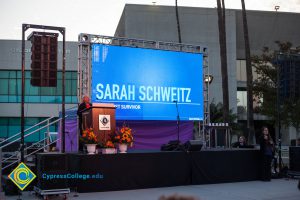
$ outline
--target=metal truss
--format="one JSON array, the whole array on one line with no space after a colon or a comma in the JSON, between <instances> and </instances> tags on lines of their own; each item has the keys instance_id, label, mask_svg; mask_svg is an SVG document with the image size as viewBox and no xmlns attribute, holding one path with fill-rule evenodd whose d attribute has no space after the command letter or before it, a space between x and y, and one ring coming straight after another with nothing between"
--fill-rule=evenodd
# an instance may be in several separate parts
<instances>
[{"instance_id":1,"label":"metal truss","mask_svg":"<svg viewBox=\"0 0 300 200\"><path fill-rule=\"evenodd\" d=\"M91 43L87 42L79 42L78 49L78 62L77 81L77 92L78 102L81 102L82 97L85 95L86 95L90 96L91 78L91 56L90 58L91 52Z\"/></svg>"},{"instance_id":2,"label":"metal truss","mask_svg":"<svg viewBox=\"0 0 300 200\"><path fill-rule=\"evenodd\" d=\"M199 125L200 128L201 126L200 136L202 140L205 145L206 148L207 140L209 141L210 139L210 132L207 128L207 127L210 123L210 114L209 89L210 81L208 80L206 80L210 78L209 70L208 55L209 54L204 54L203 61L203 86L204 104L204 118L202 124L202 126ZM200 121L199 123L201 123Z\"/></svg>"},{"instance_id":3,"label":"metal truss","mask_svg":"<svg viewBox=\"0 0 300 200\"><path fill-rule=\"evenodd\" d=\"M209 116L209 83L204 78L209 76L208 54L208 50L207 46L178 43L158 41L137 39L130 38L116 37L80 33L78 39L79 44L78 49L78 91L77 93L79 102L84 95L90 95L91 93L91 53L91 44L104 44L117 46L121 46L141 48L155 49L164 50L185 52L192 53L202 53L204 57L203 66L203 74L202 81L203 79L204 102L204 118L202 122L203 123L199 122L199 136L204 142L205 138L205 127L210 123Z\"/></svg>"}]
</instances>

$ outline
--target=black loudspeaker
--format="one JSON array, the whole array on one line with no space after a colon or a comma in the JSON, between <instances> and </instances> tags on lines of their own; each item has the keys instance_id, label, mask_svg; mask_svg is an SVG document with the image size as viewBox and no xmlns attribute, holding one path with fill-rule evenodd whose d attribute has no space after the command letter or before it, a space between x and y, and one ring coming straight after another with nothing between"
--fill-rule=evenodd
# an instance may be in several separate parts
<instances>
[{"instance_id":1,"label":"black loudspeaker","mask_svg":"<svg viewBox=\"0 0 300 200\"><path fill-rule=\"evenodd\" d=\"M290 169L291 171L295 171L300 172L300 147L294 146L296 147L289 147L289 155L290 165Z\"/></svg>"},{"instance_id":2,"label":"black loudspeaker","mask_svg":"<svg viewBox=\"0 0 300 200\"><path fill-rule=\"evenodd\" d=\"M199 140L190 140L186 142L184 146L185 146L185 150L188 151L199 151L201 150L203 145L201 141Z\"/></svg>"},{"instance_id":3,"label":"black loudspeaker","mask_svg":"<svg viewBox=\"0 0 300 200\"><path fill-rule=\"evenodd\" d=\"M29 37L31 41L32 45L31 50L32 55L31 56L31 85L41 87L57 87L57 54L58 52L57 43L58 33L37 32L33 32Z\"/></svg>"},{"instance_id":4,"label":"black loudspeaker","mask_svg":"<svg viewBox=\"0 0 300 200\"><path fill-rule=\"evenodd\" d=\"M68 188L68 180L65 178L55 178L51 179L48 177L53 176L59 176L66 175L69 173L68 166L68 161L67 156L66 154L58 153L40 153L42 154L37 154L37 179L38 183L37 184L38 188L43 189L41 190L57 189L61 189Z\"/></svg>"},{"instance_id":5,"label":"black loudspeaker","mask_svg":"<svg viewBox=\"0 0 300 200\"><path fill-rule=\"evenodd\" d=\"M172 140L170 141L166 144L163 144L161 147L161 151L178 151L182 150L182 144L181 146L180 141L176 140Z\"/></svg>"}]
</instances>

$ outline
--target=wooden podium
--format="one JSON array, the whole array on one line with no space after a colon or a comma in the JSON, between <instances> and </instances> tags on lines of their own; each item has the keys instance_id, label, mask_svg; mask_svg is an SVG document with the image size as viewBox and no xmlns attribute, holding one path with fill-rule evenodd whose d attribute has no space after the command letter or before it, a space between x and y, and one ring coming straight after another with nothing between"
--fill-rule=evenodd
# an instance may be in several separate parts
<instances>
[{"instance_id":1,"label":"wooden podium","mask_svg":"<svg viewBox=\"0 0 300 200\"><path fill-rule=\"evenodd\" d=\"M108 135L115 131L116 128L115 111L116 108L114 104L102 103L93 103L91 107L87 109L82 112L82 120L83 130L87 129L88 128L93 128L95 134L98 140L104 143L108 140Z\"/></svg>"}]
</instances>

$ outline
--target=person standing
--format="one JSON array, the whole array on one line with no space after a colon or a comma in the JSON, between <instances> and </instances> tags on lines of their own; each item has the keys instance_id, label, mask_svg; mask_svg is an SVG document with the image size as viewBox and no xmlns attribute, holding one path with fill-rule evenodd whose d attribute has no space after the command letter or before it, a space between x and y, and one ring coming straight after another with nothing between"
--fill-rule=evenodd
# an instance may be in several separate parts
<instances>
[{"instance_id":1,"label":"person standing","mask_svg":"<svg viewBox=\"0 0 300 200\"><path fill-rule=\"evenodd\" d=\"M260 138L260 149L262 157L261 170L261 177L262 181L271 181L271 162L273 157L274 151L274 144L273 140L270 135L269 130L267 127L263 127L262 130L262 134Z\"/></svg>"},{"instance_id":2,"label":"person standing","mask_svg":"<svg viewBox=\"0 0 300 200\"><path fill-rule=\"evenodd\" d=\"M84 95L82 99L82 103L79 106L77 112L78 117L79 121L78 119L78 124L80 132L80 134L81 136L83 131L82 120L82 111L91 107L93 105L90 102L90 98L86 95Z\"/></svg>"}]
</instances>

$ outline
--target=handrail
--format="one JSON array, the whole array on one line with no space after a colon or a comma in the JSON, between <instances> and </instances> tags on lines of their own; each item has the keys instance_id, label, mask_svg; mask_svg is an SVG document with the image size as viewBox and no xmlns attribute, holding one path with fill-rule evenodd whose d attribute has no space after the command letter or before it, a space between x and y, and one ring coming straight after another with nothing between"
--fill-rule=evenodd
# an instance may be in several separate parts
<instances>
[{"instance_id":1,"label":"handrail","mask_svg":"<svg viewBox=\"0 0 300 200\"><path fill-rule=\"evenodd\" d=\"M28 154L24 157L26 158L35 153L43 149L45 146L41 147L34 151L29 154ZM56 140L46 145L46 147L51 145L55 143L61 139L56 139Z\"/></svg>"},{"instance_id":2,"label":"handrail","mask_svg":"<svg viewBox=\"0 0 300 200\"><path fill-rule=\"evenodd\" d=\"M46 119L28 128L23 131L26 132L31 129L43 123L47 122L47 121L52 119L56 117L53 116L51 117ZM11 140L10 139L15 137L21 134L21 132L20 132L16 134L8 138L7 138L4 140L0 142L0 147L1 145L1 144L7 141L7 140Z\"/></svg>"},{"instance_id":3,"label":"handrail","mask_svg":"<svg viewBox=\"0 0 300 200\"><path fill-rule=\"evenodd\" d=\"M45 148L44 147L44 146L34 151L29 154L24 156L24 158L26 158L35 153ZM19 159L9 164L2 168L2 170L3 170L16 163L19 162L20 159L18 158ZM48 144L47 146L49 146L54 143L60 140L58 139Z\"/></svg>"},{"instance_id":4,"label":"handrail","mask_svg":"<svg viewBox=\"0 0 300 200\"><path fill-rule=\"evenodd\" d=\"M46 140L48 138L45 138L41 140L32 144L24 149L25 150L27 150L37 144L42 142ZM10 155L12 156L6 158L2 160L2 164L3 163L8 160L12 158L16 155L18 155L19 151L16 151L12 154L14 155Z\"/></svg>"},{"instance_id":5,"label":"handrail","mask_svg":"<svg viewBox=\"0 0 300 200\"><path fill-rule=\"evenodd\" d=\"M2 164L3 163L8 160L12 158L17 155L19 151L16 151L12 154L14 155L10 155L12 156L6 158L2 160Z\"/></svg>"},{"instance_id":6,"label":"handrail","mask_svg":"<svg viewBox=\"0 0 300 200\"><path fill-rule=\"evenodd\" d=\"M60 118L43 126L25 135L24 138L25 138L37 132L38 131L39 131L49 126L62 120L62 118ZM16 142L20 140L22 138L17 138L19 139L16 139L0 147L0 149L4 149L3 148L10 145L11 144ZM67 117L66 115L65 119Z\"/></svg>"},{"instance_id":7,"label":"handrail","mask_svg":"<svg viewBox=\"0 0 300 200\"><path fill-rule=\"evenodd\" d=\"M1 152L0 159L0 174L3 172L1 171L20 161L19 152L20 151L16 151L12 153L12 155L7 158L2 159L2 149L20 140L21 139L20 137L10 142L1 146L0 147L0 154ZM39 125L44 124L44 125L35 130L32 131L26 134L25 134L24 138L25 138L39 131L48 127L47 131L49 132L49 128L50 126L59 122L64 118L61 117L51 122L50 121L55 117L50 117L27 129L24 131L27 131ZM53 141L46 144L44 142L48 139L50 139L48 137L44 137L43 139L39 141L32 144L24 149L24 150L28 150L30 148L39 143L43 144L42 145L41 147L37 147L37 149L32 152L31 153L24 156L26 158L31 155L32 155L41 150L60 140L59 138ZM2 144L8 140L20 135L20 133L18 133L8 138L1 142L0 143L1 144ZM2 164L6 161L13 158L16 158L15 162L13 159L11 163L7 162L5 163L10 163L4 167L3 166ZM64 117L66 118L69 116L67 115Z\"/></svg>"},{"instance_id":8,"label":"handrail","mask_svg":"<svg viewBox=\"0 0 300 200\"><path fill-rule=\"evenodd\" d=\"M24 149L24 150L28 150L29 149L35 145L42 142L46 140L48 138L43 138L45 139L42 139L39 141L32 144Z\"/></svg>"},{"instance_id":9,"label":"handrail","mask_svg":"<svg viewBox=\"0 0 300 200\"><path fill-rule=\"evenodd\" d=\"M67 109L66 110L66 111L71 110L75 108L78 108L78 105L71 107ZM77 103L76 102L76 104L77 104Z\"/></svg>"},{"instance_id":10,"label":"handrail","mask_svg":"<svg viewBox=\"0 0 300 200\"><path fill-rule=\"evenodd\" d=\"M3 163L8 160L14 157L14 156L18 155L19 151L15 151L12 155L2 160L2 164ZM45 138L41 140L32 144L24 149L25 150L27 150L37 144L45 141L47 138Z\"/></svg>"}]
</instances>

